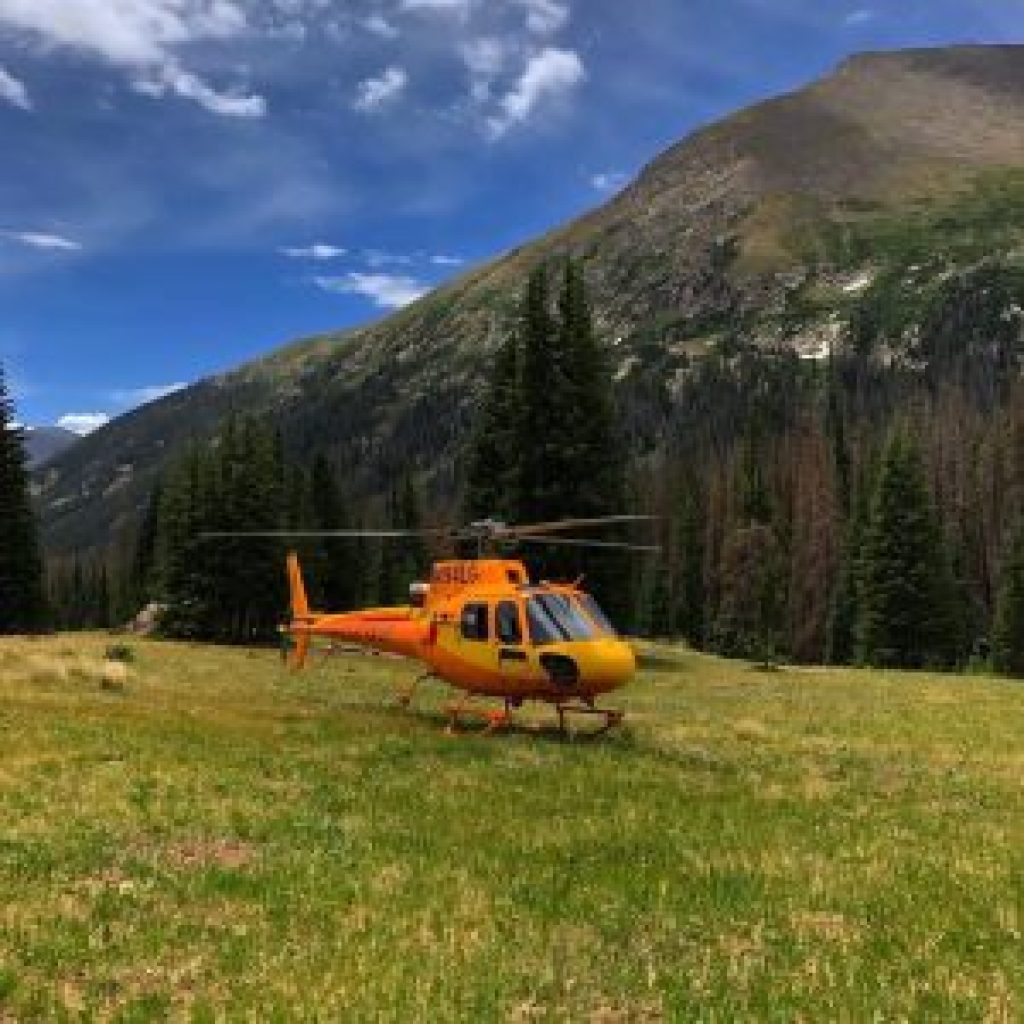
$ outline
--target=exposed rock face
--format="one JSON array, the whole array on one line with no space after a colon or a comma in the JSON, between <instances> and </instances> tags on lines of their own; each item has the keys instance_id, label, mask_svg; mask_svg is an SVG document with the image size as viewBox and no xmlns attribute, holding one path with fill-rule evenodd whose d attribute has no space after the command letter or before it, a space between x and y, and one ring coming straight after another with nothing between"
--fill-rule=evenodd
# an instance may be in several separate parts
<instances>
[{"instance_id":1,"label":"exposed rock face","mask_svg":"<svg viewBox=\"0 0 1024 1024\"><path fill-rule=\"evenodd\" d=\"M867 54L846 61L833 75L798 92L762 103L697 132L653 161L627 189L600 209L449 284L387 320L358 330L304 341L224 376L207 380L112 422L51 464L41 497L48 544L56 551L102 545L134 522L160 465L189 438L207 436L230 408L274 416L292 448L306 449L327 439L359 495L378 492L397 466L428 472L439 493L451 487L489 355L509 330L522 282L532 265L571 253L584 260L601 332L614 347L618 384L634 436L652 443L658 432L655 408L670 397L690 364L735 325L767 344L791 345L808 358L820 358L842 334L844 308L872 282L885 258L880 251L838 252L859 223L942 205L981 187L988 177L1024 172L1024 47L999 46Z\"/></svg>"}]
</instances>

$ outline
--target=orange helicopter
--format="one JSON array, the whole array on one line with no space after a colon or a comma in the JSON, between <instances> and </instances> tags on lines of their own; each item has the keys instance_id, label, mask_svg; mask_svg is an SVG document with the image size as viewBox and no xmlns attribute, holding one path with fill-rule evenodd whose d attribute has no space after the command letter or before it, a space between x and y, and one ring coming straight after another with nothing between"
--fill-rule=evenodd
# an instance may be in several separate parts
<instances>
[{"instance_id":1,"label":"orange helicopter","mask_svg":"<svg viewBox=\"0 0 1024 1024\"><path fill-rule=\"evenodd\" d=\"M411 584L409 606L331 613L311 610L297 554L286 557L292 619L281 631L290 644L289 665L297 670L304 667L315 637L421 661L428 670L398 697L403 706L408 706L420 681L434 676L460 691L460 697L446 706L450 732L456 731L463 715L483 719L488 733L508 725L514 712L526 701L546 702L557 710L560 730L565 731L567 714L593 715L603 719L600 733L622 723L624 712L596 707L597 697L622 687L635 673L634 649L619 636L593 597L576 583L531 583L524 562L485 556L485 551L507 543L533 543L657 552L657 547L549 535L581 528L647 520L648 516L612 516L515 527L488 519L458 531L421 531L417 533L458 541L473 540L478 544L478 558L435 562L428 582ZM406 531L336 531L240 534L230 536L303 538L356 537L400 538L415 535ZM500 699L500 709L473 706L473 698Z\"/></svg>"}]
</instances>

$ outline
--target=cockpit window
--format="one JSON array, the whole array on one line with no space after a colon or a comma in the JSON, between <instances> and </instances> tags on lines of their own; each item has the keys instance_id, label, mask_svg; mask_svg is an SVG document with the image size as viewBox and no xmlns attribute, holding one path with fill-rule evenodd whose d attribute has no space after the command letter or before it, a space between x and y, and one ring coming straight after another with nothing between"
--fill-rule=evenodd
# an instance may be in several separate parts
<instances>
[{"instance_id":1,"label":"cockpit window","mask_svg":"<svg viewBox=\"0 0 1024 1024\"><path fill-rule=\"evenodd\" d=\"M502 644L517 645L521 644L522 638L518 607L515 601L503 601L498 604L495 613L496 634L498 639Z\"/></svg>"},{"instance_id":2,"label":"cockpit window","mask_svg":"<svg viewBox=\"0 0 1024 1024\"><path fill-rule=\"evenodd\" d=\"M488 606L483 603L471 603L464 606L461 614L460 625L463 638L476 641L486 641L488 637Z\"/></svg>"},{"instance_id":3,"label":"cockpit window","mask_svg":"<svg viewBox=\"0 0 1024 1024\"><path fill-rule=\"evenodd\" d=\"M597 602L590 594L577 594L576 599L582 607L587 616L601 635L616 637L618 633Z\"/></svg>"},{"instance_id":4,"label":"cockpit window","mask_svg":"<svg viewBox=\"0 0 1024 1024\"><path fill-rule=\"evenodd\" d=\"M527 598L526 607L530 636L534 644L540 645L570 641L590 640L596 636L596 629L573 603L566 596L552 593L538 593Z\"/></svg>"}]
</instances>

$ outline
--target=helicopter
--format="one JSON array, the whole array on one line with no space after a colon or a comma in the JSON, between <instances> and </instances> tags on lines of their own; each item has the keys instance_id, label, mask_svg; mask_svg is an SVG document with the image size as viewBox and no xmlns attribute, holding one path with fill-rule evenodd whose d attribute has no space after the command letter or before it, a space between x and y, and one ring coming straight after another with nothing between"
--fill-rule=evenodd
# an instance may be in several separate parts
<instances>
[{"instance_id":1,"label":"helicopter","mask_svg":"<svg viewBox=\"0 0 1024 1024\"><path fill-rule=\"evenodd\" d=\"M565 734L567 715L595 716L601 721L595 736L623 723L623 711L598 707L596 699L625 685L637 670L633 649L617 632L592 595L582 588L582 579L570 583L532 582L523 560L496 557L495 549L515 543L657 552L658 547L554 535L577 529L649 520L653 517L628 515L513 526L489 518L461 529L444 531L353 530L215 534L207 536L305 538L399 538L424 535L477 545L476 558L434 562L428 581L411 583L409 605L335 613L311 609L298 555L293 550L285 559L292 617L281 628L290 668L300 671L307 662L314 639L346 643L380 653L402 656L422 663L426 671L399 694L399 704L408 708L421 681L434 677L450 685L459 695L445 706L448 733L457 732L464 718L481 719L488 734L510 725L514 712L530 700L544 703L556 709L560 731ZM501 707L480 707L480 699L500 700Z\"/></svg>"}]
</instances>

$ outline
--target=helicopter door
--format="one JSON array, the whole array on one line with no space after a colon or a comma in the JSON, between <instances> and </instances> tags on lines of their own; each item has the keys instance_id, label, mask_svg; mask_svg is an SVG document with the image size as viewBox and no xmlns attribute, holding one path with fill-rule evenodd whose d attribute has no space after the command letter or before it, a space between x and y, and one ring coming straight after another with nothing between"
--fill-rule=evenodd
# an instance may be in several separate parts
<instances>
[{"instance_id":1,"label":"helicopter door","mask_svg":"<svg viewBox=\"0 0 1024 1024\"><path fill-rule=\"evenodd\" d=\"M509 600L499 602L495 608L495 638L498 649L497 653L499 670L507 674L520 676L525 675L528 665L528 656L523 645L523 630L518 602Z\"/></svg>"}]
</instances>

